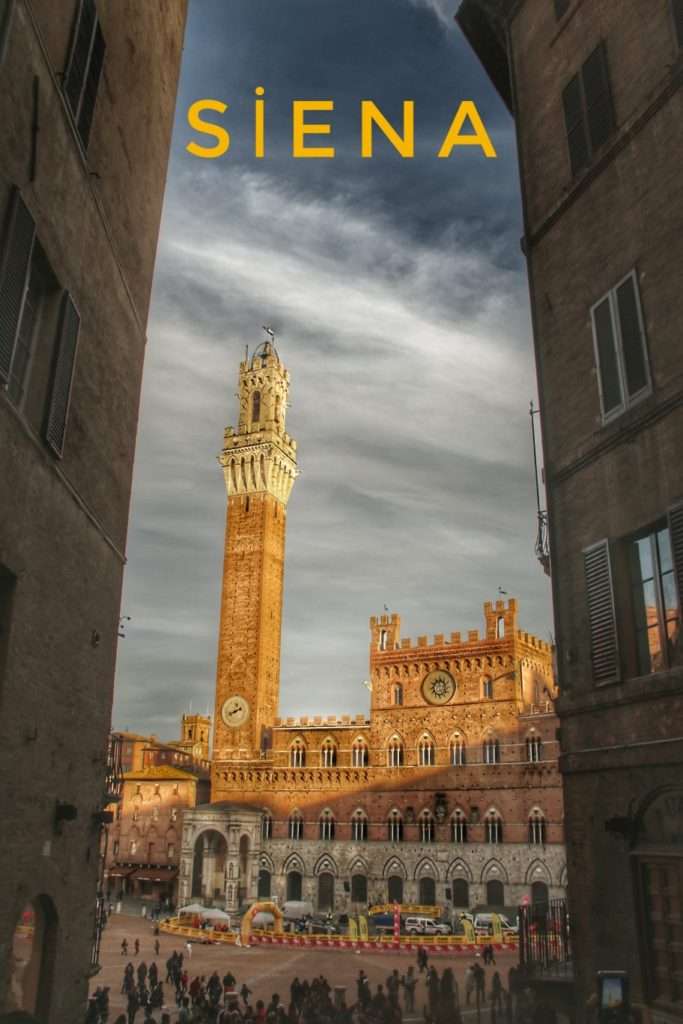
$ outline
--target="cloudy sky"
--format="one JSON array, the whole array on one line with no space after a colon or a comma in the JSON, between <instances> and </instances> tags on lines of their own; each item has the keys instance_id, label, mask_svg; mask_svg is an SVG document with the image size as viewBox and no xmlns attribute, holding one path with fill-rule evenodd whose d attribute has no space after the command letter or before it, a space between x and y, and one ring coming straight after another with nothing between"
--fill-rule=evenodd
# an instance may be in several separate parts
<instances>
[{"instance_id":1,"label":"cloudy sky","mask_svg":"<svg viewBox=\"0 0 683 1024\"><path fill-rule=\"evenodd\" d=\"M401 614L403 636L482 628L482 605L502 588L520 599L522 627L547 639L551 626L549 585L534 558L535 512L528 407L535 390L512 123L452 20L456 3L449 0L191 0L149 331L122 613L131 617L119 647L114 725L173 738L182 711L212 709L226 493L217 460L225 425L236 423L236 372L245 347L259 344L264 322L276 327L280 354L292 375L288 429L297 440L301 472L289 503L281 681L282 714L356 712L367 709L368 617L387 607ZM404 99L415 100L416 156L405 160L379 138L373 160L359 157L360 100L371 99L398 125ZM291 158L291 100L332 99L332 161ZM187 107L204 96L226 101L231 148L220 160L200 160L188 154ZM487 161L478 149L458 149L446 161L435 156L461 99L474 99L500 156ZM254 159L252 130L254 87L266 89L266 158Z\"/></svg>"}]
</instances>

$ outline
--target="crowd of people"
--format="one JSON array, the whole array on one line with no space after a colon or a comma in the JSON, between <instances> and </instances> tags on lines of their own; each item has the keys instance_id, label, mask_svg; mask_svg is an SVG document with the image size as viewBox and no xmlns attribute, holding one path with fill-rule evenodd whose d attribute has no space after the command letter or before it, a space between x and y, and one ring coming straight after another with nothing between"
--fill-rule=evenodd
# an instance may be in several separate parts
<instances>
[{"instance_id":1,"label":"crowd of people","mask_svg":"<svg viewBox=\"0 0 683 1024\"><path fill-rule=\"evenodd\" d=\"M488 1007L490 1019L504 1023L513 1020L509 985L505 990L499 971L494 971L489 981L485 968L477 958L466 969L462 994L452 968L447 966L440 972L430 963L427 948L419 947L417 954L417 966L410 965L402 974L398 969L391 970L383 983L373 986L361 968L350 992L334 991L323 974L311 980L292 979L287 999L275 992L269 1001L252 1000L252 992L246 981L240 985L230 969L221 978L217 970L208 976L191 972L191 947L185 952L174 951L165 963L165 975L154 960L148 965L144 959L135 964L129 959L123 971L121 992L126 998L126 1013L118 1017L112 1024L203 1024L402 1024L404 1018L421 1017L426 1024L461 1024L463 1009ZM102 1024L108 1020L109 989L97 989L90 1001L85 1024ZM484 964L496 965L492 947L485 950ZM128 956L128 943L124 940L120 949L123 956ZM133 951L139 955L140 946L136 940ZM158 941L153 948L159 956Z\"/></svg>"}]
</instances>

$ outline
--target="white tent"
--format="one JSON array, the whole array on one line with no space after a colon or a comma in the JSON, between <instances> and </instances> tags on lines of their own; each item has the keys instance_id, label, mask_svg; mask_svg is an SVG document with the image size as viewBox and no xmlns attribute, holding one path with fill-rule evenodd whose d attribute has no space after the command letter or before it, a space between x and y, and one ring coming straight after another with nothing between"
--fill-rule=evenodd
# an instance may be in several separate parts
<instances>
[{"instance_id":1,"label":"white tent","mask_svg":"<svg viewBox=\"0 0 683 1024\"><path fill-rule=\"evenodd\" d=\"M217 908L202 910L202 916L207 919L230 920L230 915L224 911Z\"/></svg>"},{"instance_id":2,"label":"white tent","mask_svg":"<svg viewBox=\"0 0 683 1024\"><path fill-rule=\"evenodd\" d=\"M198 914L206 916L208 909L196 903L180 908L178 911L179 915L190 914Z\"/></svg>"}]
</instances>

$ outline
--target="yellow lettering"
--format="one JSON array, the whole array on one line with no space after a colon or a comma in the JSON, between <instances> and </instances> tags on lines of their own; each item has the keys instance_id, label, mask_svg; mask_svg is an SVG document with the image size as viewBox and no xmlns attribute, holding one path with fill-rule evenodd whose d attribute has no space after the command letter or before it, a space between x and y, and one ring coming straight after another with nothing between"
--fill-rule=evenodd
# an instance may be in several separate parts
<instances>
[{"instance_id":1,"label":"yellow lettering","mask_svg":"<svg viewBox=\"0 0 683 1024\"><path fill-rule=\"evenodd\" d=\"M311 134L331 134L331 125L327 123L317 124L308 124L305 120L305 112L311 111L334 110L334 103L330 100L294 100L292 109L293 119L293 131L292 156L299 158L331 158L335 156L335 147L305 147L304 142L305 136Z\"/></svg>"},{"instance_id":2,"label":"yellow lettering","mask_svg":"<svg viewBox=\"0 0 683 1024\"><path fill-rule=\"evenodd\" d=\"M459 107L438 153L438 158L448 158L454 146L479 146L487 158L496 158L497 154L473 101L462 101ZM462 135L461 130L466 119L469 120L475 134Z\"/></svg>"},{"instance_id":3,"label":"yellow lettering","mask_svg":"<svg viewBox=\"0 0 683 1024\"><path fill-rule=\"evenodd\" d=\"M195 102L189 107L187 117L188 123L193 130L202 134L206 134L216 139L216 145L209 147L205 147L193 142L187 143L186 150L196 157L207 159L215 159L226 153L230 145L230 135L224 128L218 125L202 120L201 114L208 110L223 113L228 109L228 105L218 100L203 99Z\"/></svg>"},{"instance_id":4,"label":"yellow lettering","mask_svg":"<svg viewBox=\"0 0 683 1024\"><path fill-rule=\"evenodd\" d=\"M387 120L373 101L362 100L361 105L361 154L363 158L371 158L373 154L373 124L376 124L398 152L405 158L414 156L414 102L406 100L403 104L403 135L401 136Z\"/></svg>"}]
</instances>

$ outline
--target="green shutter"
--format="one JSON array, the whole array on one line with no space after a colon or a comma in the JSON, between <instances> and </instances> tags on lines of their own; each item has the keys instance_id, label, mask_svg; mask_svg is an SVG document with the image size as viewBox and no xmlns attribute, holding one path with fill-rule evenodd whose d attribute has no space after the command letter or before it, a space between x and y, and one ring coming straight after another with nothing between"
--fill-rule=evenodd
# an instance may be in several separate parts
<instances>
[{"instance_id":1,"label":"green shutter","mask_svg":"<svg viewBox=\"0 0 683 1024\"><path fill-rule=\"evenodd\" d=\"M35 237L35 227L33 219L18 190L15 190L11 198L2 261L0 268L0 381L7 384L27 289L31 259Z\"/></svg>"},{"instance_id":2,"label":"green shutter","mask_svg":"<svg viewBox=\"0 0 683 1024\"><path fill-rule=\"evenodd\" d=\"M589 625L590 647L594 681L600 683L612 682L619 679L620 673L618 640L608 540L604 540L585 550L583 554Z\"/></svg>"},{"instance_id":3,"label":"green shutter","mask_svg":"<svg viewBox=\"0 0 683 1024\"><path fill-rule=\"evenodd\" d=\"M52 381L50 400L45 429L45 440L56 454L61 456L63 452L76 352L80 321L79 315L69 294L65 292L63 303L58 343Z\"/></svg>"}]
</instances>

